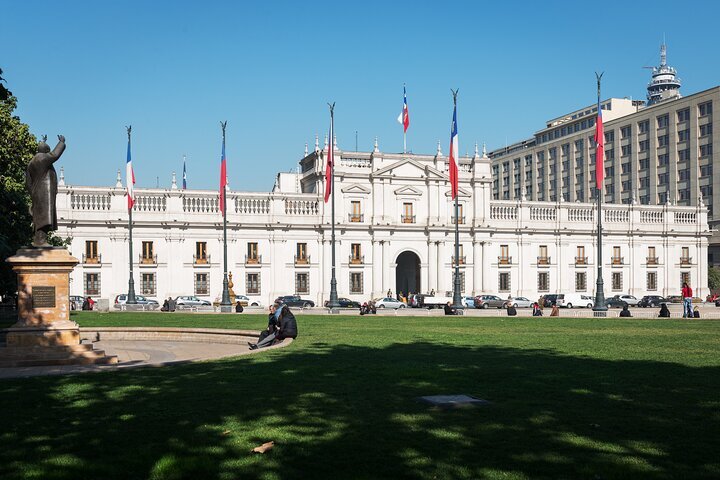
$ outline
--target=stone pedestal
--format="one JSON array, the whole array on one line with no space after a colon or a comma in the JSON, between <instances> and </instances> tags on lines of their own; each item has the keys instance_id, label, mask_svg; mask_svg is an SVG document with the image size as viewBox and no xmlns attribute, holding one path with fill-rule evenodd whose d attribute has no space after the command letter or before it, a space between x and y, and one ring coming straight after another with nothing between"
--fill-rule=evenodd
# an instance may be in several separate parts
<instances>
[{"instance_id":1,"label":"stone pedestal","mask_svg":"<svg viewBox=\"0 0 720 480\"><path fill-rule=\"evenodd\" d=\"M70 319L69 284L69 274L78 262L77 258L72 257L66 248L55 247L51 248L27 248L18 250L15 255L6 260L18 275L18 321L6 331L6 346L0 349L0 366L41 365L84 363L117 363L116 357L105 357L103 352L95 351L89 346L80 346L79 326Z\"/></svg>"}]
</instances>

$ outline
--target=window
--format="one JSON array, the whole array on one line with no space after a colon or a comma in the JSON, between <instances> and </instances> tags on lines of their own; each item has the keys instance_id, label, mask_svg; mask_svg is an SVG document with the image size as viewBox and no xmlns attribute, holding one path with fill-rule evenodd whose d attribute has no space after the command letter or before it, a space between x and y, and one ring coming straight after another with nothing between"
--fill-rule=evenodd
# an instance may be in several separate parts
<instances>
[{"instance_id":1,"label":"window","mask_svg":"<svg viewBox=\"0 0 720 480\"><path fill-rule=\"evenodd\" d=\"M259 263L259 259L260 259L259 255L258 242L249 242L247 245L246 263Z\"/></svg>"},{"instance_id":2,"label":"window","mask_svg":"<svg viewBox=\"0 0 720 480\"><path fill-rule=\"evenodd\" d=\"M642 170L649 169L650 164L650 160L646 158L647 159L640 159L639 162L639 168Z\"/></svg>"},{"instance_id":3,"label":"window","mask_svg":"<svg viewBox=\"0 0 720 480\"><path fill-rule=\"evenodd\" d=\"M645 121L638 122L638 129L640 134L647 133L649 130L649 120L643 120Z\"/></svg>"},{"instance_id":4,"label":"window","mask_svg":"<svg viewBox=\"0 0 720 480\"><path fill-rule=\"evenodd\" d=\"M650 265L657 265L658 263L658 259L656 255L656 247L652 246L650 246L649 248L648 246L648 251L647 264Z\"/></svg>"},{"instance_id":5,"label":"window","mask_svg":"<svg viewBox=\"0 0 720 480\"><path fill-rule=\"evenodd\" d=\"M610 166L605 168L606 177L610 177L614 176L614 172L615 172L614 166Z\"/></svg>"},{"instance_id":6,"label":"window","mask_svg":"<svg viewBox=\"0 0 720 480\"><path fill-rule=\"evenodd\" d=\"M657 141L658 139L658 146L660 147L664 147L668 145L669 143L669 135L667 134L659 136L658 135Z\"/></svg>"},{"instance_id":7,"label":"window","mask_svg":"<svg viewBox=\"0 0 720 480\"><path fill-rule=\"evenodd\" d=\"M667 114L657 117L657 127L658 129L667 127L669 123L669 116L670 115Z\"/></svg>"},{"instance_id":8,"label":"window","mask_svg":"<svg viewBox=\"0 0 720 480\"><path fill-rule=\"evenodd\" d=\"M631 135L631 126L629 125L622 127L620 131L621 131L621 139L625 139L630 137Z\"/></svg>"},{"instance_id":9,"label":"window","mask_svg":"<svg viewBox=\"0 0 720 480\"><path fill-rule=\"evenodd\" d=\"M700 145L699 149L700 151L700 156L702 157L710 155L712 155L713 150L712 145L712 143L710 143L706 145Z\"/></svg>"},{"instance_id":10,"label":"window","mask_svg":"<svg viewBox=\"0 0 720 480\"><path fill-rule=\"evenodd\" d=\"M84 263L99 263L98 248L98 243L95 239L90 241L85 241L86 245Z\"/></svg>"},{"instance_id":11,"label":"window","mask_svg":"<svg viewBox=\"0 0 720 480\"><path fill-rule=\"evenodd\" d=\"M700 136L712 135L712 123L708 123L704 125L700 125L699 129L700 133ZM689 136L689 130L688 132L688 138Z\"/></svg>"},{"instance_id":12,"label":"window","mask_svg":"<svg viewBox=\"0 0 720 480\"><path fill-rule=\"evenodd\" d=\"M207 246L207 242L196 242L196 253L194 259L195 263L208 263Z\"/></svg>"},{"instance_id":13,"label":"window","mask_svg":"<svg viewBox=\"0 0 720 480\"><path fill-rule=\"evenodd\" d=\"M712 113L712 102L709 102L698 105L698 111L700 116L703 116L708 115Z\"/></svg>"},{"instance_id":14,"label":"window","mask_svg":"<svg viewBox=\"0 0 720 480\"><path fill-rule=\"evenodd\" d=\"M549 273L547 272L538 272L537 283L538 281L538 291L542 292L546 292L549 291Z\"/></svg>"},{"instance_id":15,"label":"window","mask_svg":"<svg viewBox=\"0 0 720 480\"><path fill-rule=\"evenodd\" d=\"M685 283L687 283L689 286L690 284L690 272L681 272L681 279L680 287Z\"/></svg>"},{"instance_id":16,"label":"window","mask_svg":"<svg viewBox=\"0 0 720 480\"><path fill-rule=\"evenodd\" d=\"M658 184L661 185L667 185L669 182L669 173L665 173L663 174L659 174L658 177Z\"/></svg>"},{"instance_id":17,"label":"window","mask_svg":"<svg viewBox=\"0 0 720 480\"><path fill-rule=\"evenodd\" d=\"M587 276L586 272L575 272L575 290L579 292L583 292L587 290Z\"/></svg>"},{"instance_id":18,"label":"window","mask_svg":"<svg viewBox=\"0 0 720 480\"><path fill-rule=\"evenodd\" d=\"M509 256L509 246L507 245L501 245L500 248L501 251L499 259L499 263L502 264L509 264L511 260Z\"/></svg>"},{"instance_id":19,"label":"window","mask_svg":"<svg viewBox=\"0 0 720 480\"><path fill-rule=\"evenodd\" d=\"M644 152L648 150L649 148L649 140L641 140L643 141L639 141L639 152Z\"/></svg>"},{"instance_id":20,"label":"window","mask_svg":"<svg viewBox=\"0 0 720 480\"><path fill-rule=\"evenodd\" d=\"M623 259L621 256L621 247L619 246L614 246L613 249L612 264L615 265L621 264L623 263Z\"/></svg>"},{"instance_id":21,"label":"window","mask_svg":"<svg viewBox=\"0 0 720 480\"><path fill-rule=\"evenodd\" d=\"M142 263L154 263L154 250L152 241L142 241L142 257L141 259Z\"/></svg>"},{"instance_id":22,"label":"window","mask_svg":"<svg viewBox=\"0 0 720 480\"><path fill-rule=\"evenodd\" d=\"M309 294L309 273L296 273L295 278L295 294Z\"/></svg>"},{"instance_id":23,"label":"window","mask_svg":"<svg viewBox=\"0 0 720 480\"><path fill-rule=\"evenodd\" d=\"M350 263L356 264L363 263L363 261L361 251L361 244L359 243L352 243L351 246L351 252Z\"/></svg>"},{"instance_id":24,"label":"window","mask_svg":"<svg viewBox=\"0 0 720 480\"><path fill-rule=\"evenodd\" d=\"M500 292L506 292L510 290L510 273L508 272L502 272L500 273L499 274L499 283L498 288Z\"/></svg>"},{"instance_id":25,"label":"window","mask_svg":"<svg viewBox=\"0 0 720 480\"><path fill-rule=\"evenodd\" d=\"M545 245L540 245L539 248L538 264L541 265L545 265L549 264L548 249L549 248Z\"/></svg>"},{"instance_id":26,"label":"window","mask_svg":"<svg viewBox=\"0 0 720 480\"><path fill-rule=\"evenodd\" d=\"M460 286L460 291L461 293L465 292L465 273L463 272L459 272ZM454 287L455 273L453 270L453 289Z\"/></svg>"},{"instance_id":27,"label":"window","mask_svg":"<svg viewBox=\"0 0 720 480\"><path fill-rule=\"evenodd\" d=\"M655 272L647 272L646 277L646 289L649 291L656 291L657 289L657 273Z\"/></svg>"},{"instance_id":28,"label":"window","mask_svg":"<svg viewBox=\"0 0 720 480\"><path fill-rule=\"evenodd\" d=\"M621 165L621 169L623 174L630 173L631 171L631 166L630 162L626 162Z\"/></svg>"},{"instance_id":29,"label":"window","mask_svg":"<svg viewBox=\"0 0 720 480\"><path fill-rule=\"evenodd\" d=\"M612 275L612 290L615 291L622 291L622 273L620 272L613 272Z\"/></svg>"},{"instance_id":30,"label":"window","mask_svg":"<svg viewBox=\"0 0 720 480\"><path fill-rule=\"evenodd\" d=\"M712 176L713 172L713 165L711 164L709 165L702 166L701 165L700 170L701 177L705 177ZM705 195L708 196L710 195Z\"/></svg>"},{"instance_id":31,"label":"window","mask_svg":"<svg viewBox=\"0 0 720 480\"><path fill-rule=\"evenodd\" d=\"M631 181L627 180L628 181L622 181L622 190L623 192L627 192L631 190Z\"/></svg>"},{"instance_id":32,"label":"window","mask_svg":"<svg viewBox=\"0 0 720 480\"><path fill-rule=\"evenodd\" d=\"M688 141L690 137L690 133L689 129L684 129L686 130L682 130L678 131L678 141L681 142ZM702 126L701 129L702 131Z\"/></svg>"},{"instance_id":33,"label":"window","mask_svg":"<svg viewBox=\"0 0 720 480\"><path fill-rule=\"evenodd\" d=\"M611 149L605 151L605 160L608 161L613 161L615 158L615 154L614 156L615 151Z\"/></svg>"},{"instance_id":34,"label":"window","mask_svg":"<svg viewBox=\"0 0 720 480\"><path fill-rule=\"evenodd\" d=\"M624 156L630 155L632 152L632 146L630 145L623 145L621 148L621 155Z\"/></svg>"},{"instance_id":35,"label":"window","mask_svg":"<svg viewBox=\"0 0 720 480\"><path fill-rule=\"evenodd\" d=\"M669 164L669 154L665 153L663 154L659 154L658 157L658 167L668 166ZM686 151L689 156L689 152L687 149Z\"/></svg>"},{"instance_id":36,"label":"window","mask_svg":"<svg viewBox=\"0 0 720 480\"><path fill-rule=\"evenodd\" d=\"M351 201L351 205L350 222L362 222L360 201Z\"/></svg>"},{"instance_id":37,"label":"window","mask_svg":"<svg viewBox=\"0 0 720 480\"><path fill-rule=\"evenodd\" d=\"M413 214L413 204L411 203L403 203L403 212L404 212L401 218L402 223L415 223L415 218Z\"/></svg>"},{"instance_id":38,"label":"window","mask_svg":"<svg viewBox=\"0 0 720 480\"><path fill-rule=\"evenodd\" d=\"M141 277L141 294L146 295L156 295L156 288L155 273L143 273Z\"/></svg>"},{"instance_id":39,"label":"window","mask_svg":"<svg viewBox=\"0 0 720 480\"><path fill-rule=\"evenodd\" d=\"M681 259L681 263L689 263L690 261L689 251L689 247L682 247Z\"/></svg>"},{"instance_id":40,"label":"window","mask_svg":"<svg viewBox=\"0 0 720 480\"><path fill-rule=\"evenodd\" d=\"M261 292L260 273L246 273L246 295L259 295Z\"/></svg>"},{"instance_id":41,"label":"window","mask_svg":"<svg viewBox=\"0 0 720 480\"><path fill-rule=\"evenodd\" d=\"M466 223L465 222L464 209L464 205L460 203L458 205L458 218L457 223L462 224ZM456 222L455 217L453 214L452 218L452 222L453 224Z\"/></svg>"},{"instance_id":42,"label":"window","mask_svg":"<svg viewBox=\"0 0 720 480\"><path fill-rule=\"evenodd\" d=\"M95 296L100 295L100 273L85 273L85 296Z\"/></svg>"},{"instance_id":43,"label":"window","mask_svg":"<svg viewBox=\"0 0 720 480\"><path fill-rule=\"evenodd\" d=\"M690 112L688 107L688 109L679 110L677 113L677 121L679 122L688 121L690 116Z\"/></svg>"},{"instance_id":44,"label":"window","mask_svg":"<svg viewBox=\"0 0 720 480\"><path fill-rule=\"evenodd\" d=\"M195 295L209 295L209 277L207 273L195 273Z\"/></svg>"},{"instance_id":45,"label":"window","mask_svg":"<svg viewBox=\"0 0 720 480\"><path fill-rule=\"evenodd\" d=\"M614 130L610 130L610 131L605 132L605 143L613 142L614 140Z\"/></svg>"},{"instance_id":46,"label":"window","mask_svg":"<svg viewBox=\"0 0 720 480\"><path fill-rule=\"evenodd\" d=\"M686 161L690 159L690 150L688 149L678 150L678 160L681 161Z\"/></svg>"},{"instance_id":47,"label":"window","mask_svg":"<svg viewBox=\"0 0 720 480\"><path fill-rule=\"evenodd\" d=\"M679 181L684 181L689 179L690 177L690 169L683 169L678 171L678 177Z\"/></svg>"},{"instance_id":48,"label":"window","mask_svg":"<svg viewBox=\"0 0 720 480\"><path fill-rule=\"evenodd\" d=\"M351 294L363 294L363 272L351 272L350 275L350 290L349 288Z\"/></svg>"},{"instance_id":49,"label":"window","mask_svg":"<svg viewBox=\"0 0 720 480\"><path fill-rule=\"evenodd\" d=\"M649 183L650 185L649 178L650 177L641 177L639 180L640 189L641 188L649 188Z\"/></svg>"},{"instance_id":50,"label":"window","mask_svg":"<svg viewBox=\"0 0 720 480\"><path fill-rule=\"evenodd\" d=\"M295 263L306 264L309 262L309 258L307 254L307 243L297 243L296 248L296 254Z\"/></svg>"}]
</instances>

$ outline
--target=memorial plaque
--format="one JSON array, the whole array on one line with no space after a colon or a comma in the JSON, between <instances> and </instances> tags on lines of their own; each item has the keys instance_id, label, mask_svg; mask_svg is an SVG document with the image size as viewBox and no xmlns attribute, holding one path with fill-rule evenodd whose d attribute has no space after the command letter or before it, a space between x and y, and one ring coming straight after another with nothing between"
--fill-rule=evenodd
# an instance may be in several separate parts
<instances>
[{"instance_id":1,"label":"memorial plaque","mask_svg":"<svg viewBox=\"0 0 720 480\"><path fill-rule=\"evenodd\" d=\"M56 306L55 299L55 287L51 286L32 286L32 296L33 308L53 308Z\"/></svg>"}]
</instances>

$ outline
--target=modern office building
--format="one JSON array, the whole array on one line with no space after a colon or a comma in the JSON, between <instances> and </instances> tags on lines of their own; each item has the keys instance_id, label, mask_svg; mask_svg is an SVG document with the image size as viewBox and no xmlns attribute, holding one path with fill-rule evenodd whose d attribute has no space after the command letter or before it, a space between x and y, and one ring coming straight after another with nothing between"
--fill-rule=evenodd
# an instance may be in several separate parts
<instances>
[{"instance_id":1,"label":"modern office building","mask_svg":"<svg viewBox=\"0 0 720 480\"><path fill-rule=\"evenodd\" d=\"M681 83L674 68L667 65L665 45L661 49L660 66L652 68L652 77L647 89L647 102L627 99L611 98L601 102L605 135L605 169L604 202L618 204L663 205L695 205L707 209L709 226L716 231L720 226L720 175L712 175L720 152L713 152L713 144L720 142L720 131L713 130L713 107L720 108L720 86L684 97L680 93ZM569 202L590 202L595 196L595 153L594 130L597 113L597 103L551 120L530 138L490 152L493 180L493 200L526 199L536 201ZM717 231L711 236L708 260L711 264L720 265L720 235Z\"/></svg>"}]
</instances>

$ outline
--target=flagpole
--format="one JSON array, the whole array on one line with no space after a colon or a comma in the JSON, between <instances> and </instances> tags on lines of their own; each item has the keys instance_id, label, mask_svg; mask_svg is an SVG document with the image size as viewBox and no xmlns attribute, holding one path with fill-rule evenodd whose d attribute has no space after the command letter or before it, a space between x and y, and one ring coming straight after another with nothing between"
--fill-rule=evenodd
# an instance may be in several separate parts
<instances>
[{"instance_id":1,"label":"flagpole","mask_svg":"<svg viewBox=\"0 0 720 480\"><path fill-rule=\"evenodd\" d=\"M403 139L403 153L405 154L407 152L406 143L406 133L404 130Z\"/></svg>"},{"instance_id":2,"label":"flagpole","mask_svg":"<svg viewBox=\"0 0 720 480\"><path fill-rule=\"evenodd\" d=\"M459 263L460 265L459 249L459 186L458 191L455 197L455 204L454 206L455 216L455 272L453 286L453 305L455 309L462 308L461 290L461 286L459 274ZM456 112L457 98L458 90L451 91L453 96L454 108L454 116ZM453 152L457 159L457 181L459 185L459 152ZM455 124L454 128L457 128ZM451 143L453 141L451 137Z\"/></svg>"},{"instance_id":3,"label":"flagpole","mask_svg":"<svg viewBox=\"0 0 720 480\"><path fill-rule=\"evenodd\" d=\"M334 167L335 163L334 154L334 109L335 103L328 104L330 108L331 124L329 150L328 154L332 155L331 176L331 249L331 273L330 296L328 306L332 311L339 307L337 289L335 255L335 184Z\"/></svg>"},{"instance_id":4,"label":"flagpole","mask_svg":"<svg viewBox=\"0 0 720 480\"><path fill-rule=\"evenodd\" d=\"M134 286L133 261L132 227L132 207L129 201L128 206L128 216L129 246L129 277L128 292L126 302L128 304L137 304ZM131 137L131 126L127 126L128 143L128 156L130 155ZM126 184L135 180L132 178L126 178ZM127 194L130 195L129 188Z\"/></svg>"},{"instance_id":5,"label":"flagpole","mask_svg":"<svg viewBox=\"0 0 720 480\"><path fill-rule=\"evenodd\" d=\"M608 309L605 303L604 284L602 274L602 213L601 208L603 192L603 184L598 185L596 176L597 217L597 270L596 293L593 310L596 312L595 316L605 316ZM604 169L604 155L598 155L598 146L599 142L604 142L604 138L596 138L596 172L598 168ZM598 109L601 107L600 103L601 81L602 74L596 72L597 86ZM598 110L598 117L602 111Z\"/></svg>"},{"instance_id":6,"label":"flagpole","mask_svg":"<svg viewBox=\"0 0 720 480\"><path fill-rule=\"evenodd\" d=\"M222 205L223 215L223 254L224 266L223 285L222 296L220 304L220 311L224 313L228 313L232 311L232 307L230 299L228 278L227 257L227 211L226 207L227 187L226 179L223 179ZM222 134L222 149L223 157L221 161L226 162L225 153L225 142L227 121L221 122Z\"/></svg>"}]
</instances>

